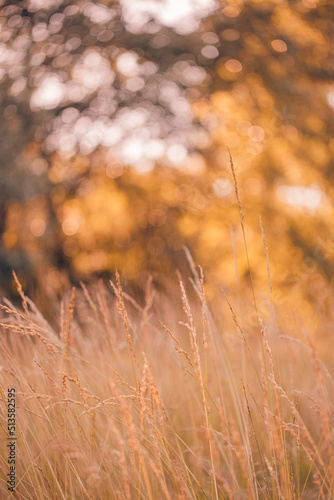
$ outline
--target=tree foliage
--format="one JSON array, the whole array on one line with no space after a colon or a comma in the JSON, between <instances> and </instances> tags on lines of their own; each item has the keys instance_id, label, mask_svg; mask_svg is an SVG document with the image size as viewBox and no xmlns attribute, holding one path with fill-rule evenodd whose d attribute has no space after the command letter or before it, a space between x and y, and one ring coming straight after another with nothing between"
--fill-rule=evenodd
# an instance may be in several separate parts
<instances>
[{"instance_id":1,"label":"tree foliage","mask_svg":"<svg viewBox=\"0 0 334 500\"><path fill-rule=\"evenodd\" d=\"M1 14L1 157L2 272L14 266L51 288L61 287L65 269L74 280L122 267L129 276L138 276L145 268L161 274L180 264L183 245L187 245L216 282L242 280L248 276L248 262L244 255L228 147L232 153L245 219L245 227L253 276L263 280L266 273L258 215L261 214L271 256L273 282L290 287L304 281L310 298L317 296L333 272L332 187L334 147L333 132L334 87L333 82L333 5L324 1L306 0L290 2L264 1L198 3L181 19L169 18L166 4L134 5L125 1L83 2L33 0L29 2L3 3Z\"/></svg>"}]
</instances>

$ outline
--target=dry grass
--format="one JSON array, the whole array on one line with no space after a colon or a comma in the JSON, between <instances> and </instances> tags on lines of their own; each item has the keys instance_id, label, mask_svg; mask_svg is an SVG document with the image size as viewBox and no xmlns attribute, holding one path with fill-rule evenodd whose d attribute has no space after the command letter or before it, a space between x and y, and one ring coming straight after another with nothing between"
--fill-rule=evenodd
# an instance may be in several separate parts
<instances>
[{"instance_id":1,"label":"dry grass","mask_svg":"<svg viewBox=\"0 0 334 500\"><path fill-rule=\"evenodd\" d=\"M293 333L280 326L280 312L273 305L268 251L263 228L260 220L271 297L260 304L250 276L251 297L229 296L222 290L218 310L213 314L207 304L203 272L198 272L189 252L185 250L192 276L184 283L179 275L179 289L175 289L170 281L167 295L154 290L151 277L138 301L123 290L118 272L108 288L101 282L89 288L83 284L60 304L59 323L56 328L50 325L26 296L15 274L14 278L22 306L17 308L7 300L2 306L0 387L2 443L7 440L7 419L6 398L7 388L15 387L17 398L17 490L14 497L22 499L160 499L334 499L333 422L333 375L319 358L314 339L302 329ZM3 445L0 457L1 478L0 491L1 499L11 497L7 490L8 454ZM233 162L230 155L231 166L248 264L250 269L243 213ZM334 355L326 353L326 360L334 361Z\"/></svg>"},{"instance_id":2,"label":"dry grass","mask_svg":"<svg viewBox=\"0 0 334 500\"><path fill-rule=\"evenodd\" d=\"M271 316L248 327L241 309L234 313L235 298L221 299L224 320L216 324L206 302L203 274L197 272L192 263L193 275L190 284L181 282L178 294L172 289L173 300L153 290L150 281L140 304L123 291L119 274L108 289L100 283L94 287L77 289L61 306L60 325L53 329L24 294L16 278L23 306L19 309L8 302L2 306L1 333L1 394L6 394L7 388L15 387L17 395L17 498L24 499L221 499L265 499L334 498L332 414L333 378L318 357L313 340L297 335L292 337L281 331ZM8 470L6 449L1 447L1 498L10 497L5 484ZM1 411L1 439L4 444L7 436L6 407L2 396Z\"/></svg>"}]
</instances>

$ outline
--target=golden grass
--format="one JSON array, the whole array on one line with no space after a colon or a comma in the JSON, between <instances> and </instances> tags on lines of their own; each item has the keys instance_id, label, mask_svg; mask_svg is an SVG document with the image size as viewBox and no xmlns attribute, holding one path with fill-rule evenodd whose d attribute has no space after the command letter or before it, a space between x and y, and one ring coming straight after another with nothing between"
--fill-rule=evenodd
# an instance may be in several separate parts
<instances>
[{"instance_id":1,"label":"golden grass","mask_svg":"<svg viewBox=\"0 0 334 500\"><path fill-rule=\"evenodd\" d=\"M109 289L101 282L89 288L83 283L60 306L59 325L51 326L24 292L15 274L14 278L22 306L16 307L8 301L1 305L1 375L0 380L2 441L6 443L7 433L6 389L15 387L17 400L17 489L14 497L24 499L255 499L334 499L333 424L333 376L318 356L315 341L307 332L307 327L292 334L280 325L280 313L273 305L268 251L261 219L260 223L269 282L270 298L259 304L250 275L251 299L247 299L247 293L230 297L222 290L218 310L213 314L207 303L202 269L197 270L189 251L185 250L192 276L184 283L179 275L179 289L175 289L170 279L168 295L152 289L152 277L148 281L143 296L137 300L123 290L118 272ZM1 498L11 497L6 484L8 469L6 446L2 446L0 458L1 477L0 490ZM242 206L232 159L230 154L231 167L248 265L250 269ZM326 360L332 361L334 356L326 354Z\"/></svg>"},{"instance_id":2,"label":"golden grass","mask_svg":"<svg viewBox=\"0 0 334 500\"><path fill-rule=\"evenodd\" d=\"M181 281L179 290L170 289L170 297L153 290L150 280L142 299L136 300L123 291L119 274L109 288L100 283L90 288L82 284L61 306L60 323L53 329L24 294L15 275L23 307L16 307L7 301L2 307L1 330L1 440L5 444L7 436L7 416L4 398L8 388L15 387L17 396L17 491L14 498L27 499L269 499L334 498L332 413L333 391L332 375L319 358L314 340L297 332L294 337L279 329L279 311L263 320L258 312L257 322L249 327L242 303L235 307L236 297L221 297L221 319L216 323L206 301L203 273L197 271L193 263L191 283ZM7 452L2 445L0 498L10 498L6 483Z\"/></svg>"}]
</instances>

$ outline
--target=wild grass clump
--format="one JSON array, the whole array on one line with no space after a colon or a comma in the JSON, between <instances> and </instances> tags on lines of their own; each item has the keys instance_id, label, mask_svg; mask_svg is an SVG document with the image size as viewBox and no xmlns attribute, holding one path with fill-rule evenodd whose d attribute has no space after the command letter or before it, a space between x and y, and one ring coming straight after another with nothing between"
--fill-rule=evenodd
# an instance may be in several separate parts
<instances>
[{"instance_id":1,"label":"wild grass clump","mask_svg":"<svg viewBox=\"0 0 334 500\"><path fill-rule=\"evenodd\" d=\"M279 328L279 311L264 320L257 310L257 322L249 327L240 302L235 310L235 298L221 296L223 321L215 322L206 300L203 272L193 267L191 282L180 280L178 297L173 289L173 299L153 289L150 279L142 299L135 300L123 290L119 275L107 286L101 283L75 290L60 305L59 324L53 328L26 296L17 281L22 307L15 306L6 300L1 307L1 439L5 444L7 436L6 388L15 387L17 406L17 498L28 499L222 499L290 499L313 498L328 499L334 497L332 420L333 382L332 375L319 358L314 340L297 332L293 337ZM6 449L3 445L1 455L1 498L10 497L6 484L8 469Z\"/></svg>"}]
</instances>

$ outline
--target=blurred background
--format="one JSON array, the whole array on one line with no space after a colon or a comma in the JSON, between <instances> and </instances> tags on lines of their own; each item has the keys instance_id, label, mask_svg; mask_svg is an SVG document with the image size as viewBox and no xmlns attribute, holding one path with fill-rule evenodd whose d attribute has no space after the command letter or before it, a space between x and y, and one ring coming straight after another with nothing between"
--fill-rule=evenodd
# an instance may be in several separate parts
<instances>
[{"instance_id":1,"label":"blurred background","mask_svg":"<svg viewBox=\"0 0 334 500\"><path fill-rule=\"evenodd\" d=\"M229 158L230 148L238 181L253 281L264 293L269 293L266 259L259 219L261 215L269 256L274 301L296 306L296 300L301 300L306 314L330 309L334 248L333 207L334 155L334 4L325 0L244 0L123 0L107 1L32 0L12 2L1 1L0 34L0 170L0 272L2 293L14 293L11 269L15 269L25 289L38 301L46 297L57 298L71 283L109 276L117 267L130 282L138 283L151 273L156 283L187 265L183 247L187 246L213 287L222 284L230 289L249 290L249 274Z\"/></svg>"}]
</instances>

